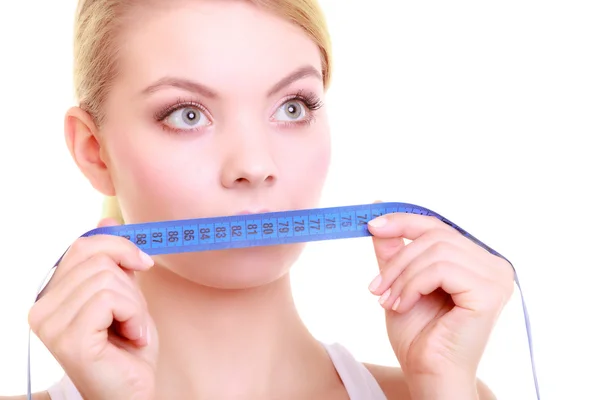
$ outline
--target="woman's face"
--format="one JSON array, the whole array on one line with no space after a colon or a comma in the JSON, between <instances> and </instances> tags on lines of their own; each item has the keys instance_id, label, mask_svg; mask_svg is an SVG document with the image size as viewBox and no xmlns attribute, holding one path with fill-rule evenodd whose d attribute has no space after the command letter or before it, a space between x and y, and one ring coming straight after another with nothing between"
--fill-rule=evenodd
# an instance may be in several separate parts
<instances>
[{"instance_id":1,"label":"woman's face","mask_svg":"<svg viewBox=\"0 0 600 400\"><path fill-rule=\"evenodd\" d=\"M245 2L204 1L200 2L178 2L157 12L143 11L124 33L120 73L106 103L106 122L102 127L100 148L127 223L215 216L317 207L330 161L330 137L323 99L324 93L319 49L302 29ZM156 257L157 264L193 281L215 287L241 288L267 283L285 274L300 253L302 245L282 246L163 256Z\"/></svg>"}]
</instances>

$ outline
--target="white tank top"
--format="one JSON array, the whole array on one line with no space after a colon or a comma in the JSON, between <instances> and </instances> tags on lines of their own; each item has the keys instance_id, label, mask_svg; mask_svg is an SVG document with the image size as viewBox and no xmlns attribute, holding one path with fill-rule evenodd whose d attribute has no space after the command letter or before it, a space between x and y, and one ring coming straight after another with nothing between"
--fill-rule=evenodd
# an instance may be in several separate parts
<instances>
[{"instance_id":1,"label":"white tank top","mask_svg":"<svg viewBox=\"0 0 600 400\"><path fill-rule=\"evenodd\" d=\"M356 360L348 350L340 344L335 343L324 346L328 353L336 370L342 381L351 400L388 400L376 380L365 366ZM51 400L83 400L74 385L66 375L61 380L48 389Z\"/></svg>"}]
</instances>

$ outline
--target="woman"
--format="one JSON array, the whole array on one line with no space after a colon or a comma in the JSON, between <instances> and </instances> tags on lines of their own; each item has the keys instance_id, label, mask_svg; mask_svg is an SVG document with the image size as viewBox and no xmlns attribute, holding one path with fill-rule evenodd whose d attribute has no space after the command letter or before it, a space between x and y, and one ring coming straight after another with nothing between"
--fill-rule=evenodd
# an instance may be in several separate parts
<instances>
[{"instance_id":1,"label":"woman","mask_svg":"<svg viewBox=\"0 0 600 400\"><path fill-rule=\"evenodd\" d=\"M293 305L288 272L303 248L302 244L149 257L124 238L100 235L77 240L65 255L52 279L29 314L31 328L67 372L64 380L33 398L58 400L95 399L493 399L493 394L476 377L477 367L492 327L513 289L513 270L508 263L484 250L436 219L418 215L390 214L369 222L380 273L368 287L386 310L388 335L401 369L358 363L341 345L324 345L308 333ZM330 43L324 20L316 0L161 1L79 0L75 40L75 83L80 105L68 111L65 122L66 141L74 161L93 186L109 198L106 225L309 208L316 207L329 166L330 144L324 96L330 80Z\"/></svg>"}]
</instances>

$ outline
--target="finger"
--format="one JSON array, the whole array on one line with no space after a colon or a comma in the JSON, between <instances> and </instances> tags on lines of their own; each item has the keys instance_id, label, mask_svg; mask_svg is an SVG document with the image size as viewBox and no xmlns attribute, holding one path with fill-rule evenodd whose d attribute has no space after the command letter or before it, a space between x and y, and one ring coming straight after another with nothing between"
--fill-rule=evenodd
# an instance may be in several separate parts
<instances>
[{"instance_id":1,"label":"finger","mask_svg":"<svg viewBox=\"0 0 600 400\"><path fill-rule=\"evenodd\" d=\"M445 248L453 246L445 242L440 242L439 237L435 235L435 231L430 231L422 237L406 246L396 253L386 264L381 270L378 288L371 290L373 294L381 296L383 295L387 298L391 293L384 293L389 290L393 284L397 285L398 280L403 280L405 274L411 263L415 263L418 265L427 265L435 261L441 257L454 255L455 251L448 250ZM385 302L385 298L380 301ZM428 233L431 236L427 237Z\"/></svg>"},{"instance_id":2,"label":"finger","mask_svg":"<svg viewBox=\"0 0 600 400\"><path fill-rule=\"evenodd\" d=\"M118 221L113 218L104 218L100 220L97 225L98 228L105 227L116 226L121 225Z\"/></svg>"},{"instance_id":3,"label":"finger","mask_svg":"<svg viewBox=\"0 0 600 400\"><path fill-rule=\"evenodd\" d=\"M381 296L403 272L406 267L418 256L425 252L430 251L433 246L440 246L438 243L453 245L465 251L470 251L471 245L462 239L461 235L457 235L445 229L434 229L424 233L422 236L408 244L389 249L390 253L389 257L380 264L380 273L381 277L378 281L378 284L370 288L373 294ZM376 246L376 255L379 243L396 240L393 238L380 238L374 237L374 246ZM436 251L440 249L432 248Z\"/></svg>"},{"instance_id":4,"label":"finger","mask_svg":"<svg viewBox=\"0 0 600 400\"><path fill-rule=\"evenodd\" d=\"M385 308L396 309L400 293L408 281L409 281L426 268L439 262L449 261L461 266L478 264L472 261L468 255L461 249L452 244L445 242L428 242L428 247L414 254L413 259L402 259L405 254L400 254L397 260L398 264L391 267L384 273L380 290L383 294L380 300L381 305ZM406 253L412 245L419 245L418 240L407 246Z\"/></svg>"},{"instance_id":5,"label":"finger","mask_svg":"<svg viewBox=\"0 0 600 400\"><path fill-rule=\"evenodd\" d=\"M137 295L142 303L146 305L146 300L137 283L134 272L122 268L118 265L109 257L105 254L101 253L95 255L77 267L70 270L56 283L55 291L59 292L63 291L68 292L70 287L74 287L94 275L104 271L114 274L116 278L121 279L126 286L131 290L131 292Z\"/></svg>"},{"instance_id":6,"label":"finger","mask_svg":"<svg viewBox=\"0 0 600 400\"><path fill-rule=\"evenodd\" d=\"M397 246L394 251L390 249L390 256L380 264L382 279L377 289L371 291L375 294L380 296L403 271L405 267L421 254L431 249L434 245L439 246L437 243L445 243L453 245L467 252L471 249L470 244L463 241L460 237L445 230L434 229L426 232L416 240L407 245ZM376 238L374 241L376 248L375 252L378 253L377 246L382 242L395 240L392 238ZM437 251L440 249L433 248Z\"/></svg>"},{"instance_id":7,"label":"finger","mask_svg":"<svg viewBox=\"0 0 600 400\"><path fill-rule=\"evenodd\" d=\"M83 343L87 348L91 345L101 342L107 339L109 329L116 320L119 324L119 329L120 333L124 338L137 343L146 343L146 318L145 313L137 303L125 295L121 293L107 289L96 293L83 305L67 329L74 338L88 338L92 343Z\"/></svg>"},{"instance_id":8,"label":"finger","mask_svg":"<svg viewBox=\"0 0 600 400\"><path fill-rule=\"evenodd\" d=\"M107 255L118 265L126 269L136 271L144 271L153 266L154 262L151 257L141 250L132 242L124 238L112 235L104 235L100 234L89 237L83 237L76 240L66 253L57 269L55 275L59 276L75 266L87 260L97 254L102 253Z\"/></svg>"},{"instance_id":9,"label":"finger","mask_svg":"<svg viewBox=\"0 0 600 400\"><path fill-rule=\"evenodd\" d=\"M390 262L388 267L382 272L382 284L374 294L379 294L393 286L391 295L397 294L400 287L417 273L427 266L440 261L449 261L462 266L470 270L474 273L482 277L495 273L487 267L486 260L472 253L469 248L462 243L454 243L446 241L436 241L436 239L424 240L427 234L409 245L402 251Z\"/></svg>"},{"instance_id":10,"label":"finger","mask_svg":"<svg viewBox=\"0 0 600 400\"><path fill-rule=\"evenodd\" d=\"M485 291L490 291L492 286L490 282L478 276L472 272L454 263L447 261L439 261L424 268L410 279L406 283L400 292L395 309L398 313L403 313L409 311L419 300L423 296L429 295L436 290L440 289L449 294L457 307L472 311L477 311L487 307L484 306L486 296Z\"/></svg>"},{"instance_id":11,"label":"finger","mask_svg":"<svg viewBox=\"0 0 600 400\"><path fill-rule=\"evenodd\" d=\"M406 246L403 238L401 237L383 238L372 236L372 241L375 254L380 271L383 270L390 260L393 257Z\"/></svg>"},{"instance_id":12,"label":"finger","mask_svg":"<svg viewBox=\"0 0 600 400\"><path fill-rule=\"evenodd\" d=\"M96 274L103 271L109 271L114 274L130 287L132 291L141 294L136 281L133 272L125 270L116 264L113 259L105 254L101 253L93 256L76 267L65 272L56 282L52 292L61 293L66 293L70 291L69 288L74 287Z\"/></svg>"},{"instance_id":13,"label":"finger","mask_svg":"<svg viewBox=\"0 0 600 400\"><path fill-rule=\"evenodd\" d=\"M105 289L110 289L121 292L131 297L132 300L138 302L145 309L147 304L145 299L141 292L133 282L125 276L122 270L113 264L112 266L85 265L92 264L96 260L91 260L72 271L70 276L65 278L35 306L40 308L33 318L38 321L47 319L49 314L60 313L61 317L57 320L63 322L57 325L65 327L73 317L77 309L90 298L93 294Z\"/></svg>"},{"instance_id":14,"label":"finger","mask_svg":"<svg viewBox=\"0 0 600 400\"><path fill-rule=\"evenodd\" d=\"M89 299L78 308L75 318L61 330L56 329L58 324L50 319L41 332L40 338L57 359L63 363L75 360L75 365L79 365L82 357L97 357L108 344L108 331L117 315L124 323L123 335L135 343L144 343L143 335L144 329L141 314L137 305L127 297L108 289L93 294Z\"/></svg>"},{"instance_id":15,"label":"finger","mask_svg":"<svg viewBox=\"0 0 600 400\"><path fill-rule=\"evenodd\" d=\"M35 315L32 328L42 341L48 343L52 343L53 339L60 336L68 327L84 305L98 293L108 290L118 293L139 305L141 309L145 309L140 300L139 296L136 296L125 282L110 271L101 271L75 287L74 291L70 292L59 302L59 298L52 299L52 303L41 303L35 306L39 308Z\"/></svg>"},{"instance_id":16,"label":"finger","mask_svg":"<svg viewBox=\"0 0 600 400\"><path fill-rule=\"evenodd\" d=\"M63 259L59 268L57 268L49 282L45 286L38 296L36 302L45 298L51 293L62 292L67 293L70 286L82 281L87 277L96 272L98 268L115 268L121 271L121 276L127 278L131 283L133 288L137 288L135 275L134 271L128 269L122 268L122 266L136 268L132 266L136 262L139 264L145 261L146 265L136 270L142 270L150 268L150 262L145 260L145 256L139 256L144 261L135 260L135 256L128 255L122 256L118 256L120 250L115 250L112 257L105 253L101 253L91 254L87 259L81 256L71 258L66 261ZM117 265L116 259L124 259L129 258L130 260ZM79 259L83 260L80 264L70 265L70 263Z\"/></svg>"},{"instance_id":17,"label":"finger","mask_svg":"<svg viewBox=\"0 0 600 400\"><path fill-rule=\"evenodd\" d=\"M413 241L427 232L434 229L445 230L459 235L458 231L443 222L436 217L404 213L390 213L371 220L368 225L370 232L375 236L381 238L394 238L401 237Z\"/></svg>"},{"instance_id":18,"label":"finger","mask_svg":"<svg viewBox=\"0 0 600 400\"><path fill-rule=\"evenodd\" d=\"M379 238L373 237L374 248L376 257L379 263L384 263L400 248L405 244L403 238L390 238L390 240L379 240ZM375 204L379 204L383 202L382 200L377 200L372 203Z\"/></svg>"},{"instance_id":19,"label":"finger","mask_svg":"<svg viewBox=\"0 0 600 400\"><path fill-rule=\"evenodd\" d=\"M76 240L66 252L51 278L37 298L38 301L47 295L63 278L67 274L78 265L83 263L101 254L111 259L113 263L124 269L125 273L132 280L136 280L133 271L146 271L154 265L153 259L127 239L111 235L98 235L90 237L83 237Z\"/></svg>"}]
</instances>

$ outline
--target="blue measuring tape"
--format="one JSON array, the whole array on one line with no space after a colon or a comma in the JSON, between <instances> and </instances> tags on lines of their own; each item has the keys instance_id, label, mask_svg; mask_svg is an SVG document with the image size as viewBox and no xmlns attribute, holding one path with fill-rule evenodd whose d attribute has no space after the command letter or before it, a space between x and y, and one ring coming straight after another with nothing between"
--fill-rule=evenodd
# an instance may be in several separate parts
<instances>
[{"instance_id":1,"label":"blue measuring tape","mask_svg":"<svg viewBox=\"0 0 600 400\"><path fill-rule=\"evenodd\" d=\"M385 214L401 212L436 217L494 255L504 259L512 265L509 260L454 223L437 213L426 208L408 203L387 202L383 203L253 214L122 225L96 228L81 236L86 237L102 234L120 236L129 240L149 255L154 255L253 247L372 236L368 229L369 221ZM529 317L522 290L515 269L515 281L520 292L525 320L533 377L538 400L540 399L539 388L535 366ZM30 368L30 357L28 348L28 399L31 399ZM61 262L60 258L55 267Z\"/></svg>"}]
</instances>

